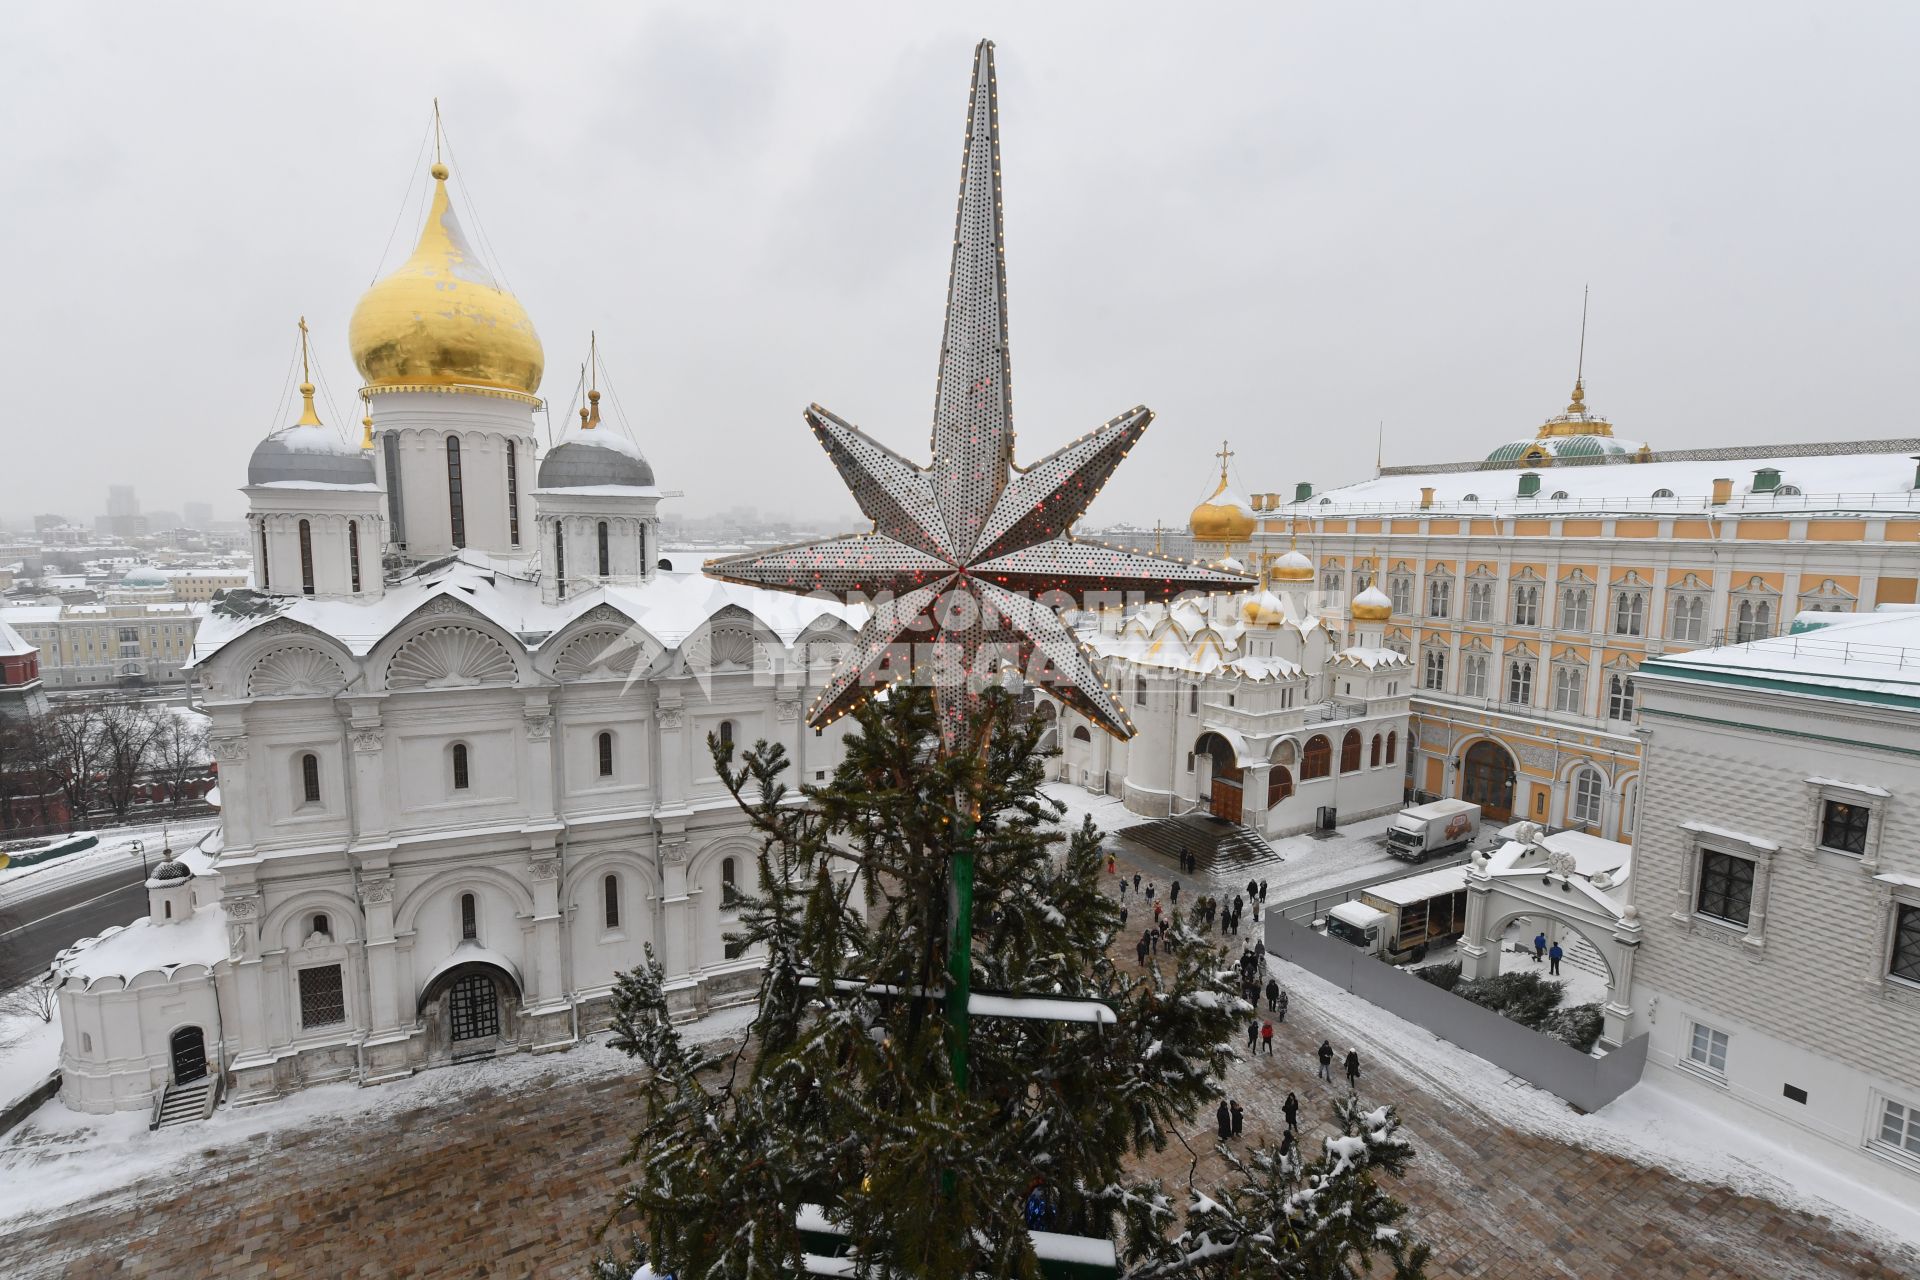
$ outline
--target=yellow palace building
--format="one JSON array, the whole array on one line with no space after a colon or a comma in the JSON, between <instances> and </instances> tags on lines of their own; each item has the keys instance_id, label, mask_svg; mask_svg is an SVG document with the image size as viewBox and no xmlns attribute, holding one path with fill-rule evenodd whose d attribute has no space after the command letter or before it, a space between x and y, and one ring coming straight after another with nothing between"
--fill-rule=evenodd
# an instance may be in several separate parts
<instances>
[{"instance_id":1,"label":"yellow palace building","mask_svg":"<svg viewBox=\"0 0 1920 1280\"><path fill-rule=\"evenodd\" d=\"M1917 439L1664 451L1617 438L1576 383L1570 404L1527 438L1501 445L1480 462L1381 468L1375 478L1322 493L1303 481L1290 492L1237 497L1225 484L1192 514L1192 552L1212 560L1231 553L1262 567L1295 545L1312 560L1323 604L1335 604L1375 585L1392 601L1385 643L1409 656L1415 671L1406 785L1410 801L1455 796L1477 801L1492 818L1521 817L1623 840L1631 838L1640 766L1635 672L1647 656L1787 634L1803 611L1849 612L1915 604L1920 568L1920 498L1915 495Z\"/></svg>"}]
</instances>

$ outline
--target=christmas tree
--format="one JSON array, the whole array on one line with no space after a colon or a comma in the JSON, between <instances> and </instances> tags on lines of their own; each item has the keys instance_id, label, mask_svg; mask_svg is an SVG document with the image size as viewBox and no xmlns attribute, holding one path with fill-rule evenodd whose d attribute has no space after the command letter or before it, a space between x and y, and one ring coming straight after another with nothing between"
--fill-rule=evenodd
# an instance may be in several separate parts
<instances>
[{"instance_id":1,"label":"christmas tree","mask_svg":"<svg viewBox=\"0 0 1920 1280\"><path fill-rule=\"evenodd\" d=\"M1344 1134L1314 1163L1262 1153L1239 1165L1240 1187L1190 1204L1182 1227L1171 1196L1131 1167L1177 1138L1213 1100L1245 1013L1221 956L1175 913L1166 946L1141 975L1125 972L1108 957L1119 909L1100 889L1105 856L1091 822L1066 835L1046 794L1038 726L1004 693L983 698L968 729L975 751L943 753L935 703L923 690L901 689L862 706L833 780L795 796L782 780L789 763L779 745L758 744L736 762L730 744L713 742L716 766L761 838L756 890L740 902L740 941L765 954L757 1018L740 1046L720 1055L686 1045L671 1024L657 964L623 975L615 996L614 1044L644 1063L641 1125L620 1209L639 1219L623 1253L602 1260L600 1275L630 1277L641 1260L677 1278L799 1276L830 1254L842 1273L939 1278L1114 1274L1116 1256L1130 1274L1341 1275L1341 1270L1259 1270L1283 1254L1305 1266L1382 1251L1419 1267L1393 1226L1402 1210L1372 1182L1374 1166L1398 1172L1408 1153L1388 1111L1343 1117ZM943 1016L954 941L952 870L964 851L972 862L972 1023Z\"/></svg>"}]
</instances>

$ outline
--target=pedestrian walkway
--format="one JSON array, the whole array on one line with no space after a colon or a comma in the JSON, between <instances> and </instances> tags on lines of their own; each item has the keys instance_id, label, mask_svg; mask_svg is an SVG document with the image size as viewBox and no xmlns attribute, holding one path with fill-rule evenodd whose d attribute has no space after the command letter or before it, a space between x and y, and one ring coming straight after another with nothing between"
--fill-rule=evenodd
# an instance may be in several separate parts
<instances>
[{"instance_id":1,"label":"pedestrian walkway","mask_svg":"<svg viewBox=\"0 0 1920 1280\"><path fill-rule=\"evenodd\" d=\"M1185 849L1198 861L1199 874L1219 879L1279 864L1283 859L1262 837L1240 824L1221 822L1201 814L1189 814L1138 823L1115 831L1111 837L1130 847L1137 861L1156 866L1162 874L1178 874L1180 852Z\"/></svg>"}]
</instances>

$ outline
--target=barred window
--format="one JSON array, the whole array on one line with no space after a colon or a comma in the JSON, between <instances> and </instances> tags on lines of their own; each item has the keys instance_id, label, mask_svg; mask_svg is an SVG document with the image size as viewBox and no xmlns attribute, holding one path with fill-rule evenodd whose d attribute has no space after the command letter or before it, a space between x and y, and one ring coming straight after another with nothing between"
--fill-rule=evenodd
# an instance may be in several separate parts
<instances>
[{"instance_id":1,"label":"barred window","mask_svg":"<svg viewBox=\"0 0 1920 1280\"><path fill-rule=\"evenodd\" d=\"M1820 844L1825 848L1855 854L1864 854L1870 810L1864 805L1828 799L1823 805Z\"/></svg>"},{"instance_id":2,"label":"barred window","mask_svg":"<svg viewBox=\"0 0 1920 1280\"><path fill-rule=\"evenodd\" d=\"M303 594L311 596L315 593L314 563L311 524L308 519L301 519L298 524L298 532Z\"/></svg>"},{"instance_id":3,"label":"barred window","mask_svg":"<svg viewBox=\"0 0 1920 1280\"><path fill-rule=\"evenodd\" d=\"M1920 906L1901 905L1898 909L1890 958L1889 976L1920 985Z\"/></svg>"},{"instance_id":4,"label":"barred window","mask_svg":"<svg viewBox=\"0 0 1920 1280\"><path fill-rule=\"evenodd\" d=\"M1699 914L1744 927L1750 921L1755 864L1750 860L1713 850L1703 850L1700 856L1700 879L1695 908Z\"/></svg>"},{"instance_id":5,"label":"barred window","mask_svg":"<svg viewBox=\"0 0 1920 1280\"><path fill-rule=\"evenodd\" d=\"M342 968L338 965L301 969L298 974L302 1029L310 1029L341 1024L346 1021Z\"/></svg>"},{"instance_id":6,"label":"barred window","mask_svg":"<svg viewBox=\"0 0 1920 1280\"><path fill-rule=\"evenodd\" d=\"M462 940L477 941L477 899L473 893L464 893L460 899L461 929Z\"/></svg>"},{"instance_id":7,"label":"barred window","mask_svg":"<svg viewBox=\"0 0 1920 1280\"><path fill-rule=\"evenodd\" d=\"M723 908L733 908L737 903L741 895L737 886L737 867L736 858L726 856L721 863L722 901Z\"/></svg>"},{"instance_id":8,"label":"barred window","mask_svg":"<svg viewBox=\"0 0 1920 1280\"><path fill-rule=\"evenodd\" d=\"M452 774L452 784L454 789L468 789L470 784L469 755L467 746L462 743L455 743L452 748L451 754Z\"/></svg>"},{"instance_id":9,"label":"barred window","mask_svg":"<svg viewBox=\"0 0 1920 1280\"><path fill-rule=\"evenodd\" d=\"M451 436L446 441L446 462L448 479L450 538L454 547L464 547L466 543L461 452L459 438Z\"/></svg>"},{"instance_id":10,"label":"barred window","mask_svg":"<svg viewBox=\"0 0 1920 1280\"><path fill-rule=\"evenodd\" d=\"M611 732L604 731L597 735L598 775L603 778L612 777L614 773L614 741Z\"/></svg>"},{"instance_id":11,"label":"barred window","mask_svg":"<svg viewBox=\"0 0 1920 1280\"><path fill-rule=\"evenodd\" d=\"M517 469L517 450L515 442L509 440L506 445L506 471L510 541L513 546L520 546L520 512L518 498Z\"/></svg>"},{"instance_id":12,"label":"barred window","mask_svg":"<svg viewBox=\"0 0 1920 1280\"><path fill-rule=\"evenodd\" d=\"M350 521L348 526L349 538L351 592L358 593L361 589L361 573L360 550L357 521Z\"/></svg>"},{"instance_id":13,"label":"barred window","mask_svg":"<svg viewBox=\"0 0 1920 1280\"><path fill-rule=\"evenodd\" d=\"M596 530L597 548L597 568L599 576L605 577L610 574L609 521L598 521Z\"/></svg>"},{"instance_id":14,"label":"barred window","mask_svg":"<svg viewBox=\"0 0 1920 1280\"><path fill-rule=\"evenodd\" d=\"M605 927L609 930L619 928L620 918L619 882L616 874L607 874L604 879L603 886Z\"/></svg>"},{"instance_id":15,"label":"barred window","mask_svg":"<svg viewBox=\"0 0 1920 1280\"><path fill-rule=\"evenodd\" d=\"M301 764L304 801L308 803L318 803L321 799L321 792L319 762L317 755L310 753L302 755Z\"/></svg>"}]
</instances>

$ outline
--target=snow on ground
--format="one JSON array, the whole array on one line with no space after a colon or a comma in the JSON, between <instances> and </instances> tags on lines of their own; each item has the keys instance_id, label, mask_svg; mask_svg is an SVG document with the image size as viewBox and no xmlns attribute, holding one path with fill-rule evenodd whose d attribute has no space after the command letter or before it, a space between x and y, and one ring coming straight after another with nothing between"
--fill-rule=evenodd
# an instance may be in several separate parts
<instances>
[{"instance_id":1,"label":"snow on ground","mask_svg":"<svg viewBox=\"0 0 1920 1280\"><path fill-rule=\"evenodd\" d=\"M205 816L161 825L129 827L91 833L99 836L100 844L91 849L31 866L0 870L0 911L5 911L8 906L47 891L118 871L136 863L140 857L132 849L133 840L145 841L148 864L157 864L161 859L163 843L170 843L175 852L190 848L218 825L218 818Z\"/></svg>"},{"instance_id":2,"label":"snow on ground","mask_svg":"<svg viewBox=\"0 0 1920 1280\"><path fill-rule=\"evenodd\" d=\"M53 1022L45 1022L37 1015L0 1004L0 1108L4 1108L44 1083L57 1067L61 1041L57 1009Z\"/></svg>"},{"instance_id":3,"label":"snow on ground","mask_svg":"<svg viewBox=\"0 0 1920 1280\"><path fill-rule=\"evenodd\" d=\"M1553 1094L1536 1088L1479 1057L1344 990L1295 965L1269 955L1269 968L1296 1000L1345 1034L1332 1036L1337 1046L1356 1045L1364 1060L1386 1061L1425 1092L1480 1111L1499 1124L1665 1168L1691 1180L1729 1186L1742 1193L1826 1216L1874 1238L1920 1243L1920 1207L1899 1178L1875 1186L1851 1176L1845 1169L1769 1139L1750 1122L1722 1114L1693 1096L1684 1081L1663 1079L1664 1069L1651 1066L1640 1084L1599 1112L1582 1116Z\"/></svg>"},{"instance_id":4,"label":"snow on ground","mask_svg":"<svg viewBox=\"0 0 1920 1280\"><path fill-rule=\"evenodd\" d=\"M539 1055L522 1054L454 1069L428 1071L400 1081L367 1088L348 1082L312 1087L254 1107L221 1106L208 1120L151 1132L147 1109L92 1115L75 1112L53 1099L0 1141L0 1182L8 1191L0 1200L0 1222L43 1215L104 1196L108 1203L138 1199L142 1183L217 1148L216 1158L230 1158L247 1144L272 1134L329 1127L348 1129L419 1107L458 1112L460 1099L482 1091L522 1089L538 1078L587 1079L635 1071L634 1061L606 1046L606 1033L598 1033L567 1052ZM739 1035L756 1015L755 1005L734 1006L680 1028L690 1044Z\"/></svg>"}]
</instances>

